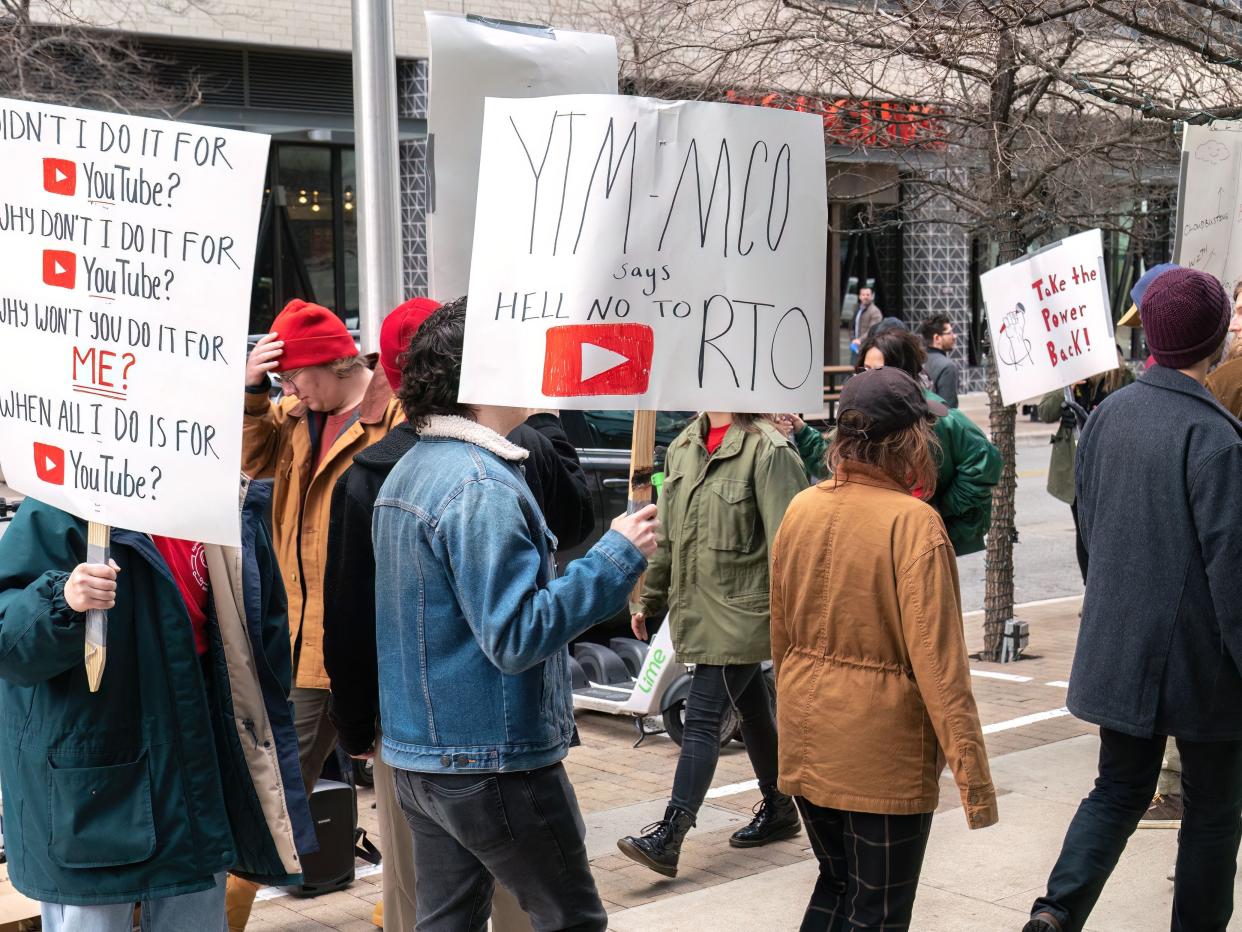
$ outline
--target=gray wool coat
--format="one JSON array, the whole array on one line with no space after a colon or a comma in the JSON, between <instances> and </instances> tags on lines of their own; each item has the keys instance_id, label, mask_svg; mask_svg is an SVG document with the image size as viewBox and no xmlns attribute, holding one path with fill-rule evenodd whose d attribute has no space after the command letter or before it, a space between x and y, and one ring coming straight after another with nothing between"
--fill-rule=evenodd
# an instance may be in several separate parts
<instances>
[{"instance_id":1,"label":"gray wool coat","mask_svg":"<svg viewBox=\"0 0 1242 932\"><path fill-rule=\"evenodd\" d=\"M1077 448L1076 485L1081 529L1090 559L1082 621L1070 682L1068 708L1080 719L1138 737L1169 735L1196 741L1242 740L1242 459L1242 426L1201 384L1177 371L1155 366L1134 383L1106 399L1088 421Z\"/></svg>"}]
</instances>

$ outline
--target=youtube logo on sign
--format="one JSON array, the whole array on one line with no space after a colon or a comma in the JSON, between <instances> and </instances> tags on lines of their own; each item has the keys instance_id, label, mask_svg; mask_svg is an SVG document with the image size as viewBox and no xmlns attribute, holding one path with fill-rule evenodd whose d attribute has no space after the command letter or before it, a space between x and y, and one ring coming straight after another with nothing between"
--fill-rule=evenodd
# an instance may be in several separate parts
<instances>
[{"instance_id":1,"label":"youtube logo on sign","mask_svg":"<svg viewBox=\"0 0 1242 932\"><path fill-rule=\"evenodd\" d=\"M43 185L46 192L53 194L67 196L74 196L76 189L76 164L72 161L56 158L44 158L43 163Z\"/></svg>"},{"instance_id":2,"label":"youtube logo on sign","mask_svg":"<svg viewBox=\"0 0 1242 932\"><path fill-rule=\"evenodd\" d=\"M64 485L65 479L65 454L63 449L52 445L37 442L33 444L34 463L37 476L42 481L52 485Z\"/></svg>"},{"instance_id":3,"label":"youtube logo on sign","mask_svg":"<svg viewBox=\"0 0 1242 932\"><path fill-rule=\"evenodd\" d=\"M549 397L569 397L643 394L648 387L654 348L654 332L648 325L610 323L553 327L547 331L542 393Z\"/></svg>"},{"instance_id":4,"label":"youtube logo on sign","mask_svg":"<svg viewBox=\"0 0 1242 932\"><path fill-rule=\"evenodd\" d=\"M76 283L76 267L77 257L73 252L58 250L43 250L43 282L50 286L73 289Z\"/></svg>"}]
</instances>

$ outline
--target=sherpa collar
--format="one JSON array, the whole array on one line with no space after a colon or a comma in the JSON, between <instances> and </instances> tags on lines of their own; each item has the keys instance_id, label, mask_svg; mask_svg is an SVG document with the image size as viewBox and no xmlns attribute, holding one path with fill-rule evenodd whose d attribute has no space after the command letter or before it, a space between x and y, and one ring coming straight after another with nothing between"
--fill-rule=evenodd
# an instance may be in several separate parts
<instances>
[{"instance_id":1,"label":"sherpa collar","mask_svg":"<svg viewBox=\"0 0 1242 932\"><path fill-rule=\"evenodd\" d=\"M458 440L476 445L509 462L522 462L529 456L528 451L516 445L492 430L474 421L457 416L431 415L419 432L420 436L426 438L438 437Z\"/></svg>"}]
</instances>

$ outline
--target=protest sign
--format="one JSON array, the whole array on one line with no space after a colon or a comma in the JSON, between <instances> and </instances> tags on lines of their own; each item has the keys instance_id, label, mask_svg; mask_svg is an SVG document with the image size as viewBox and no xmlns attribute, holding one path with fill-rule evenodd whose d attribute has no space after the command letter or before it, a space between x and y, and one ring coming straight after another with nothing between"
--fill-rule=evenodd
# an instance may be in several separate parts
<instances>
[{"instance_id":1,"label":"protest sign","mask_svg":"<svg viewBox=\"0 0 1242 932\"><path fill-rule=\"evenodd\" d=\"M756 412L821 410L827 208L822 123L815 115L726 104L675 102L618 96L572 96L540 100L487 100L460 400L464 402L559 408L717 410Z\"/></svg>"},{"instance_id":2,"label":"protest sign","mask_svg":"<svg viewBox=\"0 0 1242 932\"><path fill-rule=\"evenodd\" d=\"M430 50L430 87L428 119L430 141L430 204L427 217L431 295L444 302L465 295L469 279L484 102L487 97L538 97L568 94L615 94L619 83L616 41L610 36L550 29L455 14L426 12Z\"/></svg>"},{"instance_id":3,"label":"protest sign","mask_svg":"<svg viewBox=\"0 0 1242 932\"><path fill-rule=\"evenodd\" d=\"M1071 236L983 274L981 282L1002 399L1008 406L1117 367L1118 361L1104 264L1102 235L1098 229Z\"/></svg>"},{"instance_id":4,"label":"protest sign","mask_svg":"<svg viewBox=\"0 0 1242 932\"><path fill-rule=\"evenodd\" d=\"M1180 265L1205 271L1219 279L1230 295L1236 282L1242 279L1242 234L1238 233L1242 218L1242 122L1219 121L1206 125L1186 125L1183 138L1174 259Z\"/></svg>"},{"instance_id":5,"label":"protest sign","mask_svg":"<svg viewBox=\"0 0 1242 932\"><path fill-rule=\"evenodd\" d=\"M216 544L239 545L238 492L246 340L257 226L268 143L266 136L165 121L0 99L0 304L0 467L9 486L96 523Z\"/></svg>"}]
</instances>

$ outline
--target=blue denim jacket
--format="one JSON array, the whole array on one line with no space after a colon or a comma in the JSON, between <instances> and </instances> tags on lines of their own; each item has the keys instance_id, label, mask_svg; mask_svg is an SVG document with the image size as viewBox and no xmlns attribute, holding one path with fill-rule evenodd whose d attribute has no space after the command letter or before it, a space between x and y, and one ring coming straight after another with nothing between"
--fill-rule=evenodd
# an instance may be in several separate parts
<instances>
[{"instance_id":1,"label":"blue denim jacket","mask_svg":"<svg viewBox=\"0 0 1242 932\"><path fill-rule=\"evenodd\" d=\"M418 772L523 771L550 765L564 758L574 732L567 642L622 608L647 561L623 535L611 531L556 579L552 554L556 544L523 478L519 464L525 452L490 430L462 418L434 417L420 432L420 442L402 458L382 487L374 509L373 538L376 566L376 617L384 761L395 767Z\"/></svg>"}]
</instances>

